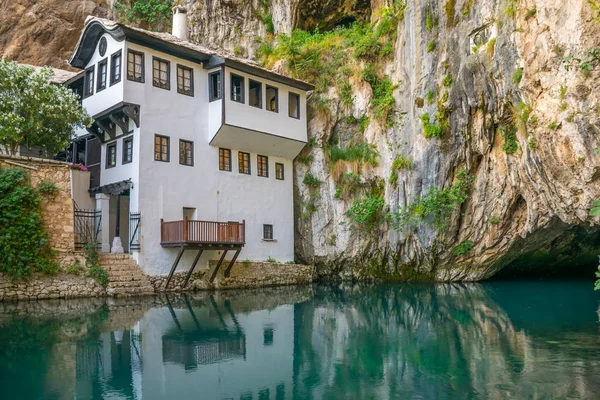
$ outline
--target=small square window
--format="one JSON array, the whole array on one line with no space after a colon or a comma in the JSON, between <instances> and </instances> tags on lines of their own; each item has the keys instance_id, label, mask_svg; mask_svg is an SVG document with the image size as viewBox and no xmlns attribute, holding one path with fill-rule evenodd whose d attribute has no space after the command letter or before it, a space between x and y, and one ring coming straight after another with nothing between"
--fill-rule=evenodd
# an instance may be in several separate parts
<instances>
[{"instance_id":1,"label":"small square window","mask_svg":"<svg viewBox=\"0 0 600 400\"><path fill-rule=\"evenodd\" d=\"M123 139L123 147L122 164L127 164L132 162L133 158L133 137L131 136Z\"/></svg>"},{"instance_id":2,"label":"small square window","mask_svg":"<svg viewBox=\"0 0 600 400\"><path fill-rule=\"evenodd\" d=\"M169 137L160 135L155 135L155 142L154 159L157 161L170 162L169 151Z\"/></svg>"},{"instance_id":3,"label":"small square window","mask_svg":"<svg viewBox=\"0 0 600 400\"><path fill-rule=\"evenodd\" d=\"M266 99L267 101L266 106L266 110L274 112L278 112L278 89L274 87L268 86L266 86Z\"/></svg>"},{"instance_id":4,"label":"small square window","mask_svg":"<svg viewBox=\"0 0 600 400\"><path fill-rule=\"evenodd\" d=\"M293 93L289 93L289 102L288 106L289 110L289 116L293 118L299 119L300 117L300 96L297 94Z\"/></svg>"},{"instance_id":5,"label":"small square window","mask_svg":"<svg viewBox=\"0 0 600 400\"><path fill-rule=\"evenodd\" d=\"M98 63L98 67L97 86L96 92L98 92L106 88L107 86L108 70L107 59L104 59Z\"/></svg>"},{"instance_id":6,"label":"small square window","mask_svg":"<svg viewBox=\"0 0 600 400\"><path fill-rule=\"evenodd\" d=\"M268 157L259 155L257 157L257 172L258 176L264 177L268 177Z\"/></svg>"},{"instance_id":7,"label":"small square window","mask_svg":"<svg viewBox=\"0 0 600 400\"><path fill-rule=\"evenodd\" d=\"M258 108L262 108L262 83L251 80L249 82L249 105Z\"/></svg>"},{"instance_id":8,"label":"small square window","mask_svg":"<svg viewBox=\"0 0 600 400\"><path fill-rule=\"evenodd\" d=\"M244 103L244 78L235 74L231 74L231 100L240 103Z\"/></svg>"},{"instance_id":9,"label":"small square window","mask_svg":"<svg viewBox=\"0 0 600 400\"><path fill-rule=\"evenodd\" d=\"M209 100L212 101L216 100L221 99L222 88L221 71L210 73L209 78Z\"/></svg>"},{"instance_id":10,"label":"small square window","mask_svg":"<svg viewBox=\"0 0 600 400\"><path fill-rule=\"evenodd\" d=\"M122 54L121 50L118 51L111 56L111 73L110 84L111 86L121 81Z\"/></svg>"},{"instance_id":11,"label":"small square window","mask_svg":"<svg viewBox=\"0 0 600 400\"><path fill-rule=\"evenodd\" d=\"M92 66L85 71L84 90L84 98L88 97L93 95L94 91L94 72L95 68L96 67Z\"/></svg>"},{"instance_id":12,"label":"small square window","mask_svg":"<svg viewBox=\"0 0 600 400\"><path fill-rule=\"evenodd\" d=\"M193 166L193 142L184 140L180 140L179 144L179 163L182 165Z\"/></svg>"},{"instance_id":13,"label":"small square window","mask_svg":"<svg viewBox=\"0 0 600 400\"><path fill-rule=\"evenodd\" d=\"M240 152L238 153L239 173L251 175L250 160L250 154L248 153Z\"/></svg>"},{"instance_id":14,"label":"small square window","mask_svg":"<svg viewBox=\"0 0 600 400\"><path fill-rule=\"evenodd\" d=\"M107 145L106 162L106 169L111 168L116 166L117 143L115 142L112 143Z\"/></svg>"},{"instance_id":15,"label":"small square window","mask_svg":"<svg viewBox=\"0 0 600 400\"><path fill-rule=\"evenodd\" d=\"M153 86L164 89L170 90L170 62L153 56Z\"/></svg>"},{"instance_id":16,"label":"small square window","mask_svg":"<svg viewBox=\"0 0 600 400\"><path fill-rule=\"evenodd\" d=\"M193 69L181 65L177 65L177 89L178 93L183 94L190 96L194 96L193 77Z\"/></svg>"},{"instance_id":17,"label":"small square window","mask_svg":"<svg viewBox=\"0 0 600 400\"><path fill-rule=\"evenodd\" d=\"M279 180L284 180L284 164L280 163L275 163L276 171L276 179Z\"/></svg>"},{"instance_id":18,"label":"small square window","mask_svg":"<svg viewBox=\"0 0 600 400\"><path fill-rule=\"evenodd\" d=\"M132 81L139 82L144 82L144 53L139 52L132 50L128 50L127 57L127 79Z\"/></svg>"},{"instance_id":19,"label":"small square window","mask_svg":"<svg viewBox=\"0 0 600 400\"><path fill-rule=\"evenodd\" d=\"M232 167L231 166L231 151L230 149L226 149L220 148L219 151L219 169L222 171L231 171Z\"/></svg>"},{"instance_id":20,"label":"small square window","mask_svg":"<svg viewBox=\"0 0 600 400\"><path fill-rule=\"evenodd\" d=\"M263 227L263 239L266 240L273 240L273 225L269 224L264 224Z\"/></svg>"}]
</instances>

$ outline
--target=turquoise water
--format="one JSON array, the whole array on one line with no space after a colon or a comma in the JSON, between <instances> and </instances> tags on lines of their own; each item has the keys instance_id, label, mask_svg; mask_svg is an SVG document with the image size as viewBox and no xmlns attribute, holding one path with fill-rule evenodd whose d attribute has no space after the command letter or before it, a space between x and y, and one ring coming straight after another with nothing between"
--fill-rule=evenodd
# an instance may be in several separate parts
<instances>
[{"instance_id":1,"label":"turquoise water","mask_svg":"<svg viewBox=\"0 0 600 400\"><path fill-rule=\"evenodd\" d=\"M593 292L591 282L493 282L480 284L408 285L337 285L207 293L140 299L49 301L0 304L0 399L431 399L600 399L600 294Z\"/></svg>"}]
</instances>

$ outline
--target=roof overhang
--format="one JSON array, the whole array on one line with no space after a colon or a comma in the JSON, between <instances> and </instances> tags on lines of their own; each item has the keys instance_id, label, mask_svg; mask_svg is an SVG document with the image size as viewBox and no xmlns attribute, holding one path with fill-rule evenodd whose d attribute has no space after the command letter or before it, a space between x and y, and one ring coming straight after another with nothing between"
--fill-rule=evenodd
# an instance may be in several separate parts
<instances>
[{"instance_id":1,"label":"roof overhang","mask_svg":"<svg viewBox=\"0 0 600 400\"><path fill-rule=\"evenodd\" d=\"M89 189L89 193L93 195L97 194L118 195L122 194L126 192L134 186L130 178L129 180L125 180L101 186L95 188Z\"/></svg>"}]
</instances>

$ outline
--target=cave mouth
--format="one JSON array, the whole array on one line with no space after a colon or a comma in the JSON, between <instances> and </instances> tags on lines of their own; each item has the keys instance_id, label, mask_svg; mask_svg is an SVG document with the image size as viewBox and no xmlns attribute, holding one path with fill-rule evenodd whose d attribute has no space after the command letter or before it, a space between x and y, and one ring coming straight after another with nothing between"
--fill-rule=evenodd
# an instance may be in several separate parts
<instances>
[{"instance_id":1,"label":"cave mouth","mask_svg":"<svg viewBox=\"0 0 600 400\"><path fill-rule=\"evenodd\" d=\"M353 24L357 22L357 21L356 17L352 16L345 16L338 21L334 24L333 29L338 28L348 28L352 26Z\"/></svg>"},{"instance_id":2,"label":"cave mouth","mask_svg":"<svg viewBox=\"0 0 600 400\"><path fill-rule=\"evenodd\" d=\"M594 280L599 265L600 247L600 230L592 230L588 227L574 227L564 232L558 237L537 250L525 254L517 258L488 280L542 280L565 279L577 279Z\"/></svg>"}]
</instances>

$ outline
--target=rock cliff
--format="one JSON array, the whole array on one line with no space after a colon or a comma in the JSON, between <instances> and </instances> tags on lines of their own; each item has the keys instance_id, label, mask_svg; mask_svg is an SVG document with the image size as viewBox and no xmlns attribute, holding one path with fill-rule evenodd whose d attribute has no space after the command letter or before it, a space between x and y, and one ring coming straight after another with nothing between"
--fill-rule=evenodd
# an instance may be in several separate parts
<instances>
[{"instance_id":1,"label":"rock cliff","mask_svg":"<svg viewBox=\"0 0 600 400\"><path fill-rule=\"evenodd\" d=\"M586 53L600 44L599 3L587 0L434 0L331 0L320 2L309 0L185 0L190 10L190 38L206 45L224 48L240 55L259 57L266 64L315 81L318 88L310 100L309 145L299 157L295 169L296 249L299 260L315 264L320 277L358 279L398 279L477 280L524 265L545 268L553 262L574 267L595 262L600 245L598 221L587 215L593 201L600 198L600 111L597 55ZM64 68L86 13L105 15L112 8L103 1L58 2L21 0L0 5L0 49L3 54L33 64L47 63ZM362 35L376 40L366 44L355 38L352 44L333 36L311 41L310 53L281 56L274 34L288 34L298 27L325 33L337 27L347 27L355 21L368 26ZM318 74L297 73L305 55L319 54ZM363 154L352 158L333 154L360 148ZM362 47L379 49L375 57Z\"/></svg>"}]
</instances>

